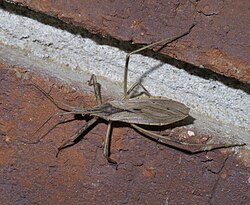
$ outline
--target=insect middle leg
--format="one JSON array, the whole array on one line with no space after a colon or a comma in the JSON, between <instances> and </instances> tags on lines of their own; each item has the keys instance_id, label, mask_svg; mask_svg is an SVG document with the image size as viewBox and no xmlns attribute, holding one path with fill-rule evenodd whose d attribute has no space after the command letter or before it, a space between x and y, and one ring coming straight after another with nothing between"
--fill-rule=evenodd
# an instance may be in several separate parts
<instances>
[{"instance_id":1,"label":"insect middle leg","mask_svg":"<svg viewBox=\"0 0 250 205\"><path fill-rule=\"evenodd\" d=\"M109 121L108 124L108 126L105 138L104 143L103 153L105 157L110 163L117 164L117 162L110 158L110 149L111 137L112 121ZM101 92L100 90L101 86L97 81L96 77L93 73L89 81L89 85L92 86L93 84L97 103L98 105L102 104L101 96Z\"/></svg>"},{"instance_id":2,"label":"insect middle leg","mask_svg":"<svg viewBox=\"0 0 250 205\"><path fill-rule=\"evenodd\" d=\"M95 117L89 121L73 135L62 144L58 149L58 151L56 155L57 156L59 155L60 151L70 146L74 145L79 137L90 127L98 120L98 117ZM94 90L96 99L97 106L98 105L102 104L101 94L100 90L101 86L97 81L96 77L93 73L89 81L89 83L90 86L94 86Z\"/></svg>"},{"instance_id":3,"label":"insect middle leg","mask_svg":"<svg viewBox=\"0 0 250 205\"><path fill-rule=\"evenodd\" d=\"M151 96L151 95L147 89L143 86L141 82L136 82L136 84L135 82L127 92L128 97L129 99L132 98L137 97L143 94L146 94L147 96ZM143 91L139 93L135 96L133 96L129 95L133 92L133 89L134 91L136 87L140 87L144 90Z\"/></svg>"},{"instance_id":4,"label":"insect middle leg","mask_svg":"<svg viewBox=\"0 0 250 205\"><path fill-rule=\"evenodd\" d=\"M75 144L77 139L90 127L99 119L96 117L95 117L89 121L82 127L72 136L71 135L70 139L66 140L59 148L58 146L58 151L56 155L57 158L61 150L62 150L66 148Z\"/></svg>"},{"instance_id":5,"label":"insect middle leg","mask_svg":"<svg viewBox=\"0 0 250 205\"><path fill-rule=\"evenodd\" d=\"M67 147L71 146L75 144L77 139L91 126L98 120L98 117L95 117L89 121L72 136L61 145L61 146L58 148L57 157L61 150ZM108 127L104 143L103 153L105 157L108 161L112 163L117 164L116 161L115 161L109 157L110 147L110 146L112 123L110 120L108 123ZM101 89L101 85L97 82L96 76L93 74L90 79L89 81L89 85L92 86L94 86L94 89L96 100L97 105L103 104L102 103L100 87Z\"/></svg>"},{"instance_id":6,"label":"insect middle leg","mask_svg":"<svg viewBox=\"0 0 250 205\"><path fill-rule=\"evenodd\" d=\"M112 121L109 121L108 123L108 127L104 143L104 148L103 152L104 151L103 153L105 157L108 161L109 162L115 164L117 164L117 162L111 158L110 157L110 149L111 137Z\"/></svg>"}]
</instances>

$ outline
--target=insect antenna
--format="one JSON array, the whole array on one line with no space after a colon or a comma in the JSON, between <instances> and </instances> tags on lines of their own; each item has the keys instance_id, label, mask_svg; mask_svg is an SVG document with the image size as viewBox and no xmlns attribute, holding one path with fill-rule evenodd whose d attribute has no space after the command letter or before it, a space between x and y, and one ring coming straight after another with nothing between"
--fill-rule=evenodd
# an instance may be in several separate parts
<instances>
[{"instance_id":1,"label":"insect antenna","mask_svg":"<svg viewBox=\"0 0 250 205\"><path fill-rule=\"evenodd\" d=\"M56 123L53 127L52 127L44 134L34 141L23 141L24 143L29 144L36 144L38 143L47 135L56 127L61 124L67 123L72 121L75 119L71 119L69 120L68 120L61 122ZM46 122L41 125L31 136L35 136L42 128L49 120L50 119L46 120ZM50 118L51 119L53 115L51 115Z\"/></svg>"},{"instance_id":2,"label":"insect antenna","mask_svg":"<svg viewBox=\"0 0 250 205\"><path fill-rule=\"evenodd\" d=\"M61 105L52 98L54 97L52 97L41 88L37 85L32 83L31 85L32 85L37 89L46 97L58 108L64 111L73 111L76 109L72 106L70 106L63 103L61 103Z\"/></svg>"},{"instance_id":3,"label":"insect antenna","mask_svg":"<svg viewBox=\"0 0 250 205\"><path fill-rule=\"evenodd\" d=\"M60 116L70 114L81 114L81 109L76 109L76 108L62 103L62 105L61 105L52 98L54 97L52 97L41 88L37 85L32 83L30 84L35 87L37 89L47 98L59 109L64 111L66 112L60 112L51 114L40 126L32 135L33 136L35 136L50 120L55 116ZM73 119L61 122L58 123L51 128L44 134L35 141L30 142L26 142L24 143L30 144L34 144L38 143L50 132L58 125L61 124L71 121Z\"/></svg>"}]
</instances>

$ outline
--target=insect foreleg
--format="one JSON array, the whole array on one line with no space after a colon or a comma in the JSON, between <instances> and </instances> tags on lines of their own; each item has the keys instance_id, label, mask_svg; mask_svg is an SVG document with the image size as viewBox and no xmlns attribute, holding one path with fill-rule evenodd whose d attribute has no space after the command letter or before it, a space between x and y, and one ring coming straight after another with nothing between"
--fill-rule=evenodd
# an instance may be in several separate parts
<instances>
[{"instance_id":1,"label":"insect foreleg","mask_svg":"<svg viewBox=\"0 0 250 205\"><path fill-rule=\"evenodd\" d=\"M72 136L67 140L58 148L58 152L57 152L56 156L58 156L61 150L70 146L74 145L79 137L91 126L98 120L98 117L95 117L89 121L81 128ZM96 101L98 105L102 104L100 88L101 88L101 86L97 81L96 77L93 73L89 81L88 82L89 86L94 86L94 90L96 98Z\"/></svg>"},{"instance_id":2,"label":"insect foreleg","mask_svg":"<svg viewBox=\"0 0 250 205\"><path fill-rule=\"evenodd\" d=\"M111 135L112 123L113 122L109 121L106 135L104 142L104 144L103 153L105 157L110 163L116 164L118 163L109 157L110 153L110 147ZM89 81L89 83L90 86L93 85L97 103L98 105L102 104L101 96L101 92L100 90L101 86L97 81L96 77L93 73Z\"/></svg>"},{"instance_id":3,"label":"insect foreleg","mask_svg":"<svg viewBox=\"0 0 250 205\"><path fill-rule=\"evenodd\" d=\"M89 86L93 86L92 85L94 86L94 90L97 104L99 105L102 104L101 93L101 86L97 81L96 77L93 73L89 81Z\"/></svg>"}]
</instances>

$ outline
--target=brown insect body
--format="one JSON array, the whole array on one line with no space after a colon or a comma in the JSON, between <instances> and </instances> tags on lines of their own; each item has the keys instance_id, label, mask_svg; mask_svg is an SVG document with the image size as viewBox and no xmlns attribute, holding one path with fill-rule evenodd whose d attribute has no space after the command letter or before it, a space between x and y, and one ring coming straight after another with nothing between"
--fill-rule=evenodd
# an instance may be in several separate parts
<instances>
[{"instance_id":1,"label":"brown insect body","mask_svg":"<svg viewBox=\"0 0 250 205\"><path fill-rule=\"evenodd\" d=\"M40 91L52 102L60 109L66 111L66 112L56 114L76 114L89 115L93 117L63 144L58 149L58 153L63 149L74 144L78 138L100 118L104 119L108 121L108 127L104 143L104 155L110 163L117 163L109 157L111 126L113 121L117 121L129 123L133 128L146 135L162 143L173 146L180 149L188 151L193 153L203 151L208 151L214 149L225 147L240 146L245 144L195 144L183 142L166 136L162 136L138 126L138 124L159 126L171 124L182 120L188 116L189 112L189 108L179 102L163 97L153 97L140 83L136 83L127 91L127 87L128 67L130 55L137 53L145 49L156 45L162 43L166 44L178 39L188 34L194 26L192 26L188 32L171 39L165 39L133 51L126 56L126 60L124 74L124 100L115 100L102 104L100 89L100 85L97 81L95 75L92 75L88 85L93 85L97 103L97 106L90 108L77 108L63 104L61 107L54 99L38 86L34 85ZM142 97L132 98L128 95L133 91L136 86L140 86L148 97ZM54 115L51 115L36 132L40 130ZM193 151L190 147L196 147ZM42 139L42 137L38 140Z\"/></svg>"},{"instance_id":2,"label":"brown insect body","mask_svg":"<svg viewBox=\"0 0 250 205\"><path fill-rule=\"evenodd\" d=\"M108 121L117 121L129 123L148 125L157 125L159 126L171 124L175 122L179 121L187 117L190 109L183 104L179 102L168 99L164 97L153 97L142 97L129 99L125 99L120 101L116 100L105 103L86 110L82 110L82 113L102 118Z\"/></svg>"}]
</instances>

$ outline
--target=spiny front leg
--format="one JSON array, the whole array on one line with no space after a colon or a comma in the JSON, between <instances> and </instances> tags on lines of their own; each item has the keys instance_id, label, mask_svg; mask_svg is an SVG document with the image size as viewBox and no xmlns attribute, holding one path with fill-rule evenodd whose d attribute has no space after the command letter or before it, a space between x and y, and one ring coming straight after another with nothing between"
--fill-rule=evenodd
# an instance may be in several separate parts
<instances>
[{"instance_id":1,"label":"spiny front leg","mask_svg":"<svg viewBox=\"0 0 250 205\"><path fill-rule=\"evenodd\" d=\"M102 104L101 93L101 86L97 81L95 74L92 74L92 75L89 81L89 86L94 86L94 90L96 99L97 106L98 105Z\"/></svg>"},{"instance_id":2,"label":"spiny front leg","mask_svg":"<svg viewBox=\"0 0 250 205\"><path fill-rule=\"evenodd\" d=\"M61 150L66 148L75 144L78 138L80 138L83 133L98 120L98 117L95 117L89 121L81 128L72 136L67 140L58 148L58 152L57 152L56 156L57 158ZM89 81L88 82L89 86L94 86L94 90L96 99L96 103L99 105L102 104L100 88L101 86L97 81L96 77L93 73Z\"/></svg>"},{"instance_id":3,"label":"spiny front leg","mask_svg":"<svg viewBox=\"0 0 250 205\"><path fill-rule=\"evenodd\" d=\"M109 157L110 153L110 147L111 133L112 123L113 122L109 121L106 135L104 143L104 148L103 153L105 157L110 163L117 164L117 162ZM93 74L90 79L89 82L90 87L92 84L94 87L94 88L96 99L98 105L102 104L101 95L101 86L97 81L96 76Z\"/></svg>"}]
</instances>

